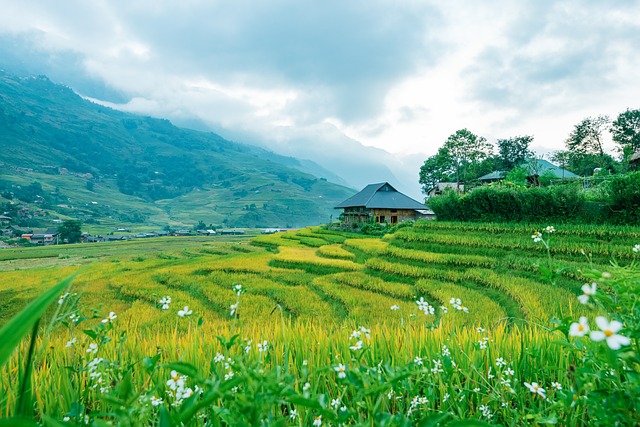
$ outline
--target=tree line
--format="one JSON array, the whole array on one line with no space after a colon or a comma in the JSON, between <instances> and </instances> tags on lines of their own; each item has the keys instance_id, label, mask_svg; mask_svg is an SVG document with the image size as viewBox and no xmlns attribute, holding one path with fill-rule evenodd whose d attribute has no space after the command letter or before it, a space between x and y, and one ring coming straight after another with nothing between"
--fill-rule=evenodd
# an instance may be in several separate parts
<instances>
[{"instance_id":1,"label":"tree line","mask_svg":"<svg viewBox=\"0 0 640 427\"><path fill-rule=\"evenodd\" d=\"M536 154L529 148L534 138L530 135L518 136L496 140L497 155L494 151L494 145L465 128L457 131L448 137L436 154L426 159L420 169L419 181L425 194L442 182L454 182L459 185L495 171L508 172L536 158ZM605 173L621 173L629 171L629 160L634 153L640 151L640 109L628 109L618 115L613 121L606 115L586 118L577 123L564 142L566 149L553 152L550 158L561 167L582 176L592 176L596 170ZM613 141L616 145L617 159L604 151L604 134L610 132Z\"/></svg>"}]
</instances>

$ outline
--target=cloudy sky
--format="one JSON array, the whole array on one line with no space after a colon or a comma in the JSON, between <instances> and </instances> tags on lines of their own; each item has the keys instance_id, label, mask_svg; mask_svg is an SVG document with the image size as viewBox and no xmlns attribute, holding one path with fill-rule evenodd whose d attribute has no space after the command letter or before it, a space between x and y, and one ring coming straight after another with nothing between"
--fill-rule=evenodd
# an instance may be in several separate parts
<instances>
[{"instance_id":1,"label":"cloudy sky","mask_svg":"<svg viewBox=\"0 0 640 427\"><path fill-rule=\"evenodd\" d=\"M178 122L206 126L237 139L255 140L278 151L300 155L310 143L335 151L353 143L385 150L408 165L435 153L448 136L463 127L490 140L525 134L534 135L533 148L540 153L563 148L563 141L579 119L602 114L614 116L628 108L640 108L640 2L635 0L600 1L528 0L353 1L255 0L75 0L2 0L0 19L0 57L32 67L36 64L55 81L67 83L83 95L111 103L122 109L170 118Z\"/></svg>"}]
</instances>

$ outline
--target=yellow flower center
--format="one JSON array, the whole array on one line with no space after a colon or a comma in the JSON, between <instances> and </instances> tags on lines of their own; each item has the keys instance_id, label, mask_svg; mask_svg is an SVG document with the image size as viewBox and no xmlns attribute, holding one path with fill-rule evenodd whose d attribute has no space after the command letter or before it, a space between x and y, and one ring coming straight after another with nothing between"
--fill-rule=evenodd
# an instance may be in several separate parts
<instances>
[{"instance_id":1,"label":"yellow flower center","mask_svg":"<svg viewBox=\"0 0 640 427\"><path fill-rule=\"evenodd\" d=\"M578 326L578 330L580 331L584 331L585 327L584 329L584 325L580 324Z\"/></svg>"},{"instance_id":2,"label":"yellow flower center","mask_svg":"<svg viewBox=\"0 0 640 427\"><path fill-rule=\"evenodd\" d=\"M606 337L610 337L614 335L614 334L610 329L609 331L608 329L603 331Z\"/></svg>"}]
</instances>

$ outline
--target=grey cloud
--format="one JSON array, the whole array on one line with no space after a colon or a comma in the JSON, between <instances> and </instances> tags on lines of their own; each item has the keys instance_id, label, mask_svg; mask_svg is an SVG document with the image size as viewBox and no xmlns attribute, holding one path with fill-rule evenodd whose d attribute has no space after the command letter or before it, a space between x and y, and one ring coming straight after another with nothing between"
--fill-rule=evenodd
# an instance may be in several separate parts
<instances>
[{"instance_id":1,"label":"grey cloud","mask_svg":"<svg viewBox=\"0 0 640 427\"><path fill-rule=\"evenodd\" d=\"M567 108L566 102L563 106L548 104L559 92L575 93L574 101L579 105L582 94L598 92L610 88L615 82L621 56L634 54L640 35L640 28L637 23L616 22L606 5L598 2L563 3L561 8L557 2L544 2L529 8L514 21L505 38L508 42L505 47L492 47L485 49L465 72L465 76L470 82L472 96L487 105L497 108L517 108L525 114L541 108ZM532 53L526 50L539 42L542 37L555 43L549 51Z\"/></svg>"}]
</instances>

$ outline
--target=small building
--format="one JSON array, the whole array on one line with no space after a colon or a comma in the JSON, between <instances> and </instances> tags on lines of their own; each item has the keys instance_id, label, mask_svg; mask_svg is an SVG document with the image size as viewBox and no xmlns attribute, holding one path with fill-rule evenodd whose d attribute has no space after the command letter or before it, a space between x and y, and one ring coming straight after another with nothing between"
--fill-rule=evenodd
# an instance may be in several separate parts
<instances>
[{"instance_id":1,"label":"small building","mask_svg":"<svg viewBox=\"0 0 640 427\"><path fill-rule=\"evenodd\" d=\"M538 185L540 177L544 175L553 177L555 179L568 179L579 178L579 176L572 172L559 167L544 159L533 159L522 165L522 166L528 173L527 178L528 184ZM507 173L503 171L495 171L478 178L477 181L484 183L488 183L501 181L506 177Z\"/></svg>"},{"instance_id":2,"label":"small building","mask_svg":"<svg viewBox=\"0 0 640 427\"><path fill-rule=\"evenodd\" d=\"M460 192L464 192L465 189L464 184L460 183L452 182L439 182L435 187L428 191L427 196L430 197L440 195L444 193L445 191L450 190Z\"/></svg>"},{"instance_id":3,"label":"small building","mask_svg":"<svg viewBox=\"0 0 640 427\"><path fill-rule=\"evenodd\" d=\"M378 223L384 223L395 224L407 220L415 220L421 217L421 211L426 211L427 207L423 204L401 193L388 183L384 183L370 184L358 193L336 206L335 209L343 209L342 220L344 224L361 223L365 223L372 220Z\"/></svg>"},{"instance_id":4,"label":"small building","mask_svg":"<svg viewBox=\"0 0 640 427\"><path fill-rule=\"evenodd\" d=\"M0 215L0 225L7 225L11 223L12 219L13 218L4 215Z\"/></svg>"},{"instance_id":5,"label":"small building","mask_svg":"<svg viewBox=\"0 0 640 427\"><path fill-rule=\"evenodd\" d=\"M631 156L629 160L629 164L637 168L640 167L640 151L637 151Z\"/></svg>"},{"instance_id":6,"label":"small building","mask_svg":"<svg viewBox=\"0 0 640 427\"><path fill-rule=\"evenodd\" d=\"M241 235L245 234L245 231L244 230L236 229L224 229L220 231L221 236L222 235Z\"/></svg>"}]
</instances>

